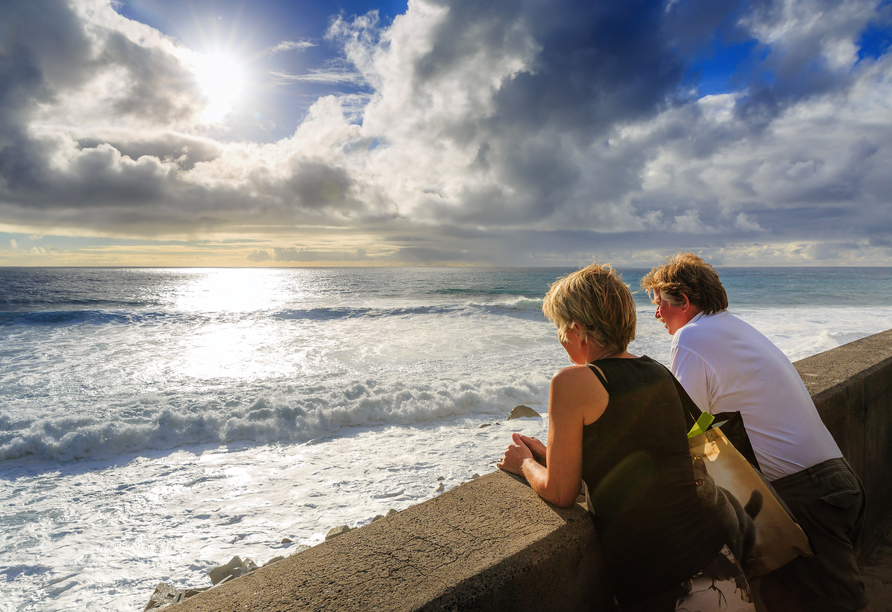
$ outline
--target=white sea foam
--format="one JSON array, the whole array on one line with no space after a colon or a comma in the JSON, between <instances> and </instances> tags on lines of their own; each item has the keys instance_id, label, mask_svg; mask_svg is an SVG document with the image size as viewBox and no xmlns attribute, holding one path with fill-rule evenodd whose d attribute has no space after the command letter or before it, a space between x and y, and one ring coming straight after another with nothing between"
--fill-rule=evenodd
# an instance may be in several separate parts
<instances>
[{"instance_id":1,"label":"white sea foam","mask_svg":"<svg viewBox=\"0 0 892 612\"><path fill-rule=\"evenodd\" d=\"M26 507L5 519L5 531L17 530L18 546L4 555L6 582L0 589L23 610L97 609L131 611L144 605L158 580L184 587L208 585L207 570L237 554L261 562L321 542L329 528L343 524L358 527L392 508L399 510L434 496L441 483L446 491L477 474L490 472L513 431L543 437L547 431L543 419L497 420L479 417L444 418L434 423L403 427L389 425L341 430L340 434L299 445L207 446L167 452L156 451L104 461L86 461L63 466L41 462L8 464L6 475L14 484L0 488L0 503L5 507L21 498L29 500ZM58 499L66 499L65 509L60 509ZM281 544L286 537L295 544Z\"/></svg>"},{"instance_id":2,"label":"white sea foam","mask_svg":"<svg viewBox=\"0 0 892 612\"><path fill-rule=\"evenodd\" d=\"M302 442L349 427L370 424L413 425L456 415L491 413L521 403L541 403L545 376L536 376L504 385L494 384L476 374L463 380L433 380L408 387L403 384L383 387L374 379L340 381L343 386L300 390L285 382L280 389L268 390L248 403L209 401L184 407L173 406L169 399L152 395L134 398L138 408L150 407L151 417L131 418L129 423L115 419L105 420L99 415L76 417L58 416L5 426L0 438L0 460L27 457L64 461L89 458L106 458L140 450L178 448L194 444L226 444L236 442ZM141 411L130 405L130 413Z\"/></svg>"}]
</instances>

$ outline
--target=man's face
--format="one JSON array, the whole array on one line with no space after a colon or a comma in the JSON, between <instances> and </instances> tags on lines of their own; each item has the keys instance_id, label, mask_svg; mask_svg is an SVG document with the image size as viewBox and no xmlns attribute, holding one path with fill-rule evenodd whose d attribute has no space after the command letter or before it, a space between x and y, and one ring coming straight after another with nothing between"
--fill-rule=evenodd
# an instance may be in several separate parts
<instances>
[{"instance_id":1,"label":"man's face","mask_svg":"<svg viewBox=\"0 0 892 612\"><path fill-rule=\"evenodd\" d=\"M680 306L672 306L669 302L662 299L660 292L655 290L654 293L654 302L657 307L655 313L655 317L662 322L670 335L674 335L676 331L688 323L693 316L687 312L690 307Z\"/></svg>"}]
</instances>

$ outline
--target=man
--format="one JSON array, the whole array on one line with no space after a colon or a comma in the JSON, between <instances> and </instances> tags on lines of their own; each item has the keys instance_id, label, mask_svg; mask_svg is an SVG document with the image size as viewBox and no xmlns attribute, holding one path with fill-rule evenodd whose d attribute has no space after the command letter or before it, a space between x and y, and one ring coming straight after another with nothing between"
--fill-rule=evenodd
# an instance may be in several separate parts
<instances>
[{"instance_id":1,"label":"man","mask_svg":"<svg viewBox=\"0 0 892 612\"><path fill-rule=\"evenodd\" d=\"M700 409L708 413L740 412L760 467L792 511L810 539L816 556L797 559L762 579L762 598L772 612L788 612L792 610L868 610L868 600L855 556L863 525L864 489L824 425L801 378L789 359L760 332L728 312L728 297L714 268L692 253L679 253L641 279L641 286L650 293L657 307L656 315L672 336L670 369Z\"/></svg>"}]
</instances>

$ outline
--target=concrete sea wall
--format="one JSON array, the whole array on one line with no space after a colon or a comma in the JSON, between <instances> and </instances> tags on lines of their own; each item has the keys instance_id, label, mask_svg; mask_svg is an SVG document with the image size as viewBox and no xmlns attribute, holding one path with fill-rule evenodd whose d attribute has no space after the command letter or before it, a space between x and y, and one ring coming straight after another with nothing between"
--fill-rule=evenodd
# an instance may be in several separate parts
<instances>
[{"instance_id":1,"label":"concrete sea wall","mask_svg":"<svg viewBox=\"0 0 892 612\"><path fill-rule=\"evenodd\" d=\"M844 455L861 478L867 492L867 505L862 556L870 552L892 525L892 329L802 360L794 363L812 397L819 413Z\"/></svg>"},{"instance_id":2,"label":"concrete sea wall","mask_svg":"<svg viewBox=\"0 0 892 612\"><path fill-rule=\"evenodd\" d=\"M439 496L195 596L167 609L179 611L209 611L262 610L270 612L306 610L374 611L447 610L537 611L599 609L605 593L597 579L602 561L594 542L593 526L581 505L561 510L541 500L522 480L498 471L455 488ZM869 501L865 530L865 552L883 537L892 518L892 329L795 363L825 423L866 486Z\"/></svg>"}]
</instances>

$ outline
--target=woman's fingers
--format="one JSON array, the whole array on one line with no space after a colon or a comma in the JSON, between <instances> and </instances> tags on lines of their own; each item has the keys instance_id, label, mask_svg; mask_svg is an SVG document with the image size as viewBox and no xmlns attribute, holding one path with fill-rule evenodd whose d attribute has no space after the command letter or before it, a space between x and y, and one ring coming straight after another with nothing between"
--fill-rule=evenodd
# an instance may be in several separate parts
<instances>
[{"instance_id":1,"label":"woman's fingers","mask_svg":"<svg viewBox=\"0 0 892 612\"><path fill-rule=\"evenodd\" d=\"M523 442L509 445L502 458L497 464L497 468L517 474L522 474L521 467L524 460L533 456L529 448Z\"/></svg>"},{"instance_id":2,"label":"woman's fingers","mask_svg":"<svg viewBox=\"0 0 892 612\"><path fill-rule=\"evenodd\" d=\"M522 444L532 450L535 448L540 447L545 448L539 441L534 438L529 437L521 434L516 433L512 435L515 443Z\"/></svg>"},{"instance_id":3,"label":"woman's fingers","mask_svg":"<svg viewBox=\"0 0 892 612\"><path fill-rule=\"evenodd\" d=\"M544 444L536 438L524 436L520 434L514 434L515 438L515 441L519 441L529 448L534 454L544 455L546 448Z\"/></svg>"}]
</instances>

